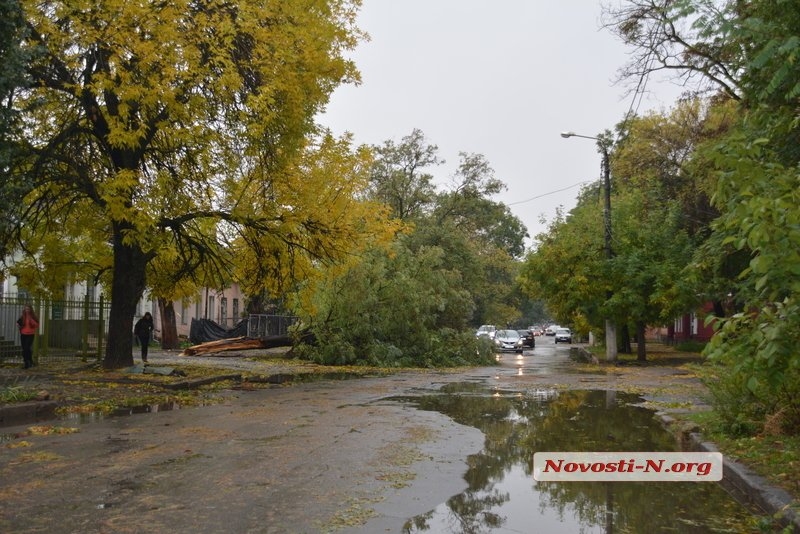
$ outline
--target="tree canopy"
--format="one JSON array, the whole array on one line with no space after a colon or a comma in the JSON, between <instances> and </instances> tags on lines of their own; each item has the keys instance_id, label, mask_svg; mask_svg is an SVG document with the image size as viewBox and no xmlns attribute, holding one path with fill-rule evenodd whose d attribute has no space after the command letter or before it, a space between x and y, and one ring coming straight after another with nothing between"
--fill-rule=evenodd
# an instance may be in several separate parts
<instances>
[{"instance_id":1,"label":"tree canopy","mask_svg":"<svg viewBox=\"0 0 800 534\"><path fill-rule=\"evenodd\" d=\"M232 272L236 246L262 244L270 254L257 257L260 271L290 276L298 258L332 259L345 254L350 245L341 242L362 231L371 234L380 211L344 209L354 204L361 162L346 158L336 167L326 168L325 158L349 149L349 141L333 142L313 122L337 85L358 80L354 65L342 55L363 36L353 24L360 1L306 0L266 4L249 0L226 3L203 0L167 2L39 2L20 0L25 27L15 44L27 55L23 67L29 83L17 83L9 95L7 108L20 116L21 126L7 139L16 149L5 170L10 180L28 184L30 192L21 191L15 199L22 208L5 243L20 242L27 259L17 271L23 284L33 290L48 291L62 277L53 275L64 264L76 277L99 277L110 289L112 299L105 366L118 367L132 363L130 332L134 308L146 285L150 266L181 279L194 276L206 282L213 273ZM316 201L328 201L340 199L330 210L318 210ZM318 190L325 179L331 185Z\"/></svg>"},{"instance_id":2,"label":"tree canopy","mask_svg":"<svg viewBox=\"0 0 800 534\"><path fill-rule=\"evenodd\" d=\"M434 183L433 170L441 162L437 147L428 143L421 131L415 130L398 143L388 141L374 148L375 160L370 169L370 185L365 196L385 205L396 223L404 227L389 247L371 246L343 270L339 265L317 288L303 314L321 343L318 347L304 347L300 352L305 356L326 363L364 363L393 366L400 365L433 366L490 362L491 348L475 339L471 326L486 322L506 323L518 318L520 299L514 280L516 273L515 257L522 254L526 232L520 221L503 205L490 198L504 187L482 155L464 153L448 188L440 189Z\"/></svg>"},{"instance_id":3,"label":"tree canopy","mask_svg":"<svg viewBox=\"0 0 800 534\"><path fill-rule=\"evenodd\" d=\"M737 1L733 0L678 0L671 2L629 0L606 10L606 24L634 49L630 63L621 69L620 75L641 85L656 71L668 71L709 98L703 136L687 147L692 158L683 175L698 184L689 195L709 205L697 211L684 201L680 215L690 223L683 227L695 238L705 236L681 277L691 282L706 299L718 299L715 316L707 318L718 328L705 354L726 366L726 373L714 386L720 411L733 431L758 431L768 419L771 427L796 432L800 418L797 389L800 361L795 346L800 337L799 310L800 245L798 195L800 188L800 130L796 114L800 101L800 71L796 68L800 52L800 9L795 3L782 0ZM651 149L648 154L667 164L669 158Z\"/></svg>"}]
</instances>

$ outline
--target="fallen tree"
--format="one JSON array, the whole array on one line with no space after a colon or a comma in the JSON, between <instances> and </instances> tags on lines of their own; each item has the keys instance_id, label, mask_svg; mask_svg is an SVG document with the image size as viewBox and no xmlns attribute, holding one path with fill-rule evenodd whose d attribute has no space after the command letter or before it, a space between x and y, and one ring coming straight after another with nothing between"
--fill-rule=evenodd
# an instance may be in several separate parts
<instances>
[{"instance_id":1,"label":"fallen tree","mask_svg":"<svg viewBox=\"0 0 800 534\"><path fill-rule=\"evenodd\" d=\"M184 356L192 356L230 351L234 351L292 346L292 343L288 335L282 335L278 336L271 336L267 338L255 338L241 337L224 339L202 343L185 349L181 354Z\"/></svg>"},{"instance_id":2,"label":"fallen tree","mask_svg":"<svg viewBox=\"0 0 800 534\"><path fill-rule=\"evenodd\" d=\"M287 334L282 335L276 335L259 338L255 338L243 336L232 338L223 339L201 343L185 349L181 354L183 356L196 356L208 354L214 354L222 352L283 347L290 347L294 345L294 341L292 337ZM315 338L312 334L304 334L301 338L302 342L313 343Z\"/></svg>"}]
</instances>

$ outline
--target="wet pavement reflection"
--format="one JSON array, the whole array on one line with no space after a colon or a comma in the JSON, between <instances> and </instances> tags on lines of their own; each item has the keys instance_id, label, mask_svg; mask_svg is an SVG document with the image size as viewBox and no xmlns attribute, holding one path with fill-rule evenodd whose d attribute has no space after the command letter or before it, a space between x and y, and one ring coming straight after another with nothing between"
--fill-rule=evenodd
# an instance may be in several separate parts
<instances>
[{"instance_id":1,"label":"wet pavement reflection","mask_svg":"<svg viewBox=\"0 0 800 534\"><path fill-rule=\"evenodd\" d=\"M406 533L544 532L549 533L635 533L680 532L685 533L752 532L755 519L752 513L734 500L719 484L707 482L618 482L606 483L560 482L535 482L532 472L533 453L539 451L678 451L676 439L665 430L652 411L639 406L642 397L621 392L600 390L560 391L554 389L532 390L493 386L489 383L450 383L439 390L393 399L421 409L445 414L457 422L480 429L485 437L483 451L467 459L469 467L464 476L469 488L426 513L409 519L402 530ZM502 355L504 363L498 372L508 375L553 371L553 366L568 365L568 359L560 348L549 351L550 363L542 355L548 351L540 349L536 356Z\"/></svg>"}]
</instances>

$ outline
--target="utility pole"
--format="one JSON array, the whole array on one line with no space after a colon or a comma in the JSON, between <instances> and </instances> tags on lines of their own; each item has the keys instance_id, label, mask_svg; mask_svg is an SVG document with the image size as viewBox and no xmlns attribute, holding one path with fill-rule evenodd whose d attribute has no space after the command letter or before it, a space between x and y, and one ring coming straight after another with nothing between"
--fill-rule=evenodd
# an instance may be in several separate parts
<instances>
[{"instance_id":1,"label":"utility pole","mask_svg":"<svg viewBox=\"0 0 800 534\"><path fill-rule=\"evenodd\" d=\"M609 150L609 139L605 137L580 135L573 132L563 132L560 134L563 138L578 137L595 140L599 151L602 157L601 170L604 186L604 215L603 219L604 229L604 247L606 260L610 262L613 257L612 240L611 209L611 184ZM605 320L605 334L606 360L610 362L616 361L618 353L616 327L613 317L607 316ZM606 295L607 302L614 295L609 289Z\"/></svg>"}]
</instances>

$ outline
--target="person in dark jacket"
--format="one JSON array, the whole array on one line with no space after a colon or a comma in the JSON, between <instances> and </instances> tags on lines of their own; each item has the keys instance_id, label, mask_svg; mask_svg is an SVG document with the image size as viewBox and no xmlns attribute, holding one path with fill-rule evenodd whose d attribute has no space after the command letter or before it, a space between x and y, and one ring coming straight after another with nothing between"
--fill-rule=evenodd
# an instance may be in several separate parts
<instances>
[{"instance_id":1,"label":"person in dark jacket","mask_svg":"<svg viewBox=\"0 0 800 534\"><path fill-rule=\"evenodd\" d=\"M148 362L147 358L148 354L148 347L154 327L152 315L148 312L146 312L143 317L136 322L134 328L134 334L140 343L141 349L141 356L142 360L145 364Z\"/></svg>"},{"instance_id":2,"label":"person in dark jacket","mask_svg":"<svg viewBox=\"0 0 800 534\"><path fill-rule=\"evenodd\" d=\"M23 359L24 363L24 368L28 369L34 365L32 351L32 347L35 335L39 327L39 320L31 305L25 305L21 314L17 321L17 324L19 328Z\"/></svg>"}]
</instances>

